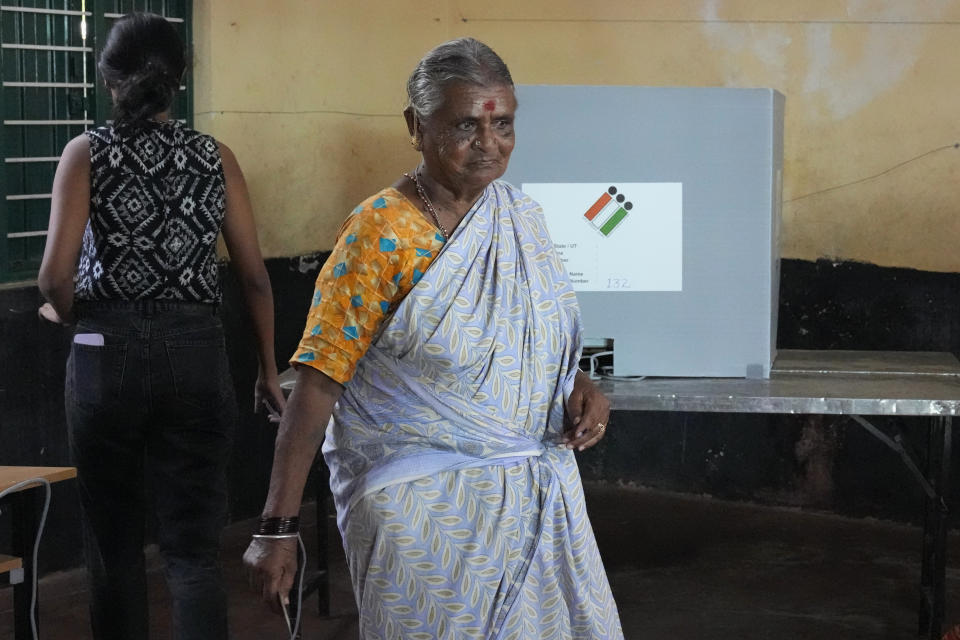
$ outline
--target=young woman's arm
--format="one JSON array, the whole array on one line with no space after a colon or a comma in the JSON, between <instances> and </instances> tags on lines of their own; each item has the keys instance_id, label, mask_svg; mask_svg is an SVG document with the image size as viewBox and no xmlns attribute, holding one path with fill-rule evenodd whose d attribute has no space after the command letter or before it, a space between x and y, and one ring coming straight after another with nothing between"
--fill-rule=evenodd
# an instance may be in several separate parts
<instances>
[{"instance_id":1,"label":"young woman's arm","mask_svg":"<svg viewBox=\"0 0 960 640\"><path fill-rule=\"evenodd\" d=\"M253 325L258 345L259 371L254 393L254 411L258 410L262 403L268 402L277 413L282 413L285 403L284 397L279 385L274 346L274 311L272 289L259 247L253 214L245 179L234 154L227 146L220 144L220 149L226 185L226 212L222 229L225 242L230 255L232 267L237 275Z\"/></svg>"},{"instance_id":2,"label":"young woman's arm","mask_svg":"<svg viewBox=\"0 0 960 640\"><path fill-rule=\"evenodd\" d=\"M40 314L49 319L69 324L73 321L74 278L77 261L82 245L84 231L89 219L90 191L90 170L89 141L85 135L80 135L69 142L62 152L53 183L48 232L45 249L38 277L40 291L53 307L54 315L43 309Z\"/></svg>"}]
</instances>

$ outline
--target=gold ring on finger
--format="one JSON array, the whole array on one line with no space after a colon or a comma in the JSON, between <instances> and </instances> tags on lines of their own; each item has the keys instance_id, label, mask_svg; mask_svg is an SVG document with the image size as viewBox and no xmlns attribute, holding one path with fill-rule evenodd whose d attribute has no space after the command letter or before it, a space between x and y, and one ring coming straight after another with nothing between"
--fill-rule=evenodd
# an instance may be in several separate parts
<instances>
[{"instance_id":1,"label":"gold ring on finger","mask_svg":"<svg viewBox=\"0 0 960 640\"><path fill-rule=\"evenodd\" d=\"M597 425L597 429L600 434L604 433L606 426L604 423L600 422Z\"/></svg>"}]
</instances>

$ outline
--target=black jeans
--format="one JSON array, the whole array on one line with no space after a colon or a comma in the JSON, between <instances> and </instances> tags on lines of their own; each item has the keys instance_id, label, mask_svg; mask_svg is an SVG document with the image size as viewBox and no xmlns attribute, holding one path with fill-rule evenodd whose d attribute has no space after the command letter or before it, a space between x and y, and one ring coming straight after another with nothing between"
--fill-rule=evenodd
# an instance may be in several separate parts
<instances>
[{"instance_id":1,"label":"black jeans","mask_svg":"<svg viewBox=\"0 0 960 640\"><path fill-rule=\"evenodd\" d=\"M91 620L96 640L140 640L148 637L148 612L144 554L145 482L149 482L155 501L159 549L165 562L165 576L172 598L172 637L178 640L218 640L227 638L226 592L222 584L219 557L220 534L226 519L227 468L237 416L221 324L212 305L147 302L78 303L76 332L67 366L66 387L66 412L85 521L85 555L91 582ZM102 334L103 346L77 343L79 334Z\"/></svg>"}]
</instances>

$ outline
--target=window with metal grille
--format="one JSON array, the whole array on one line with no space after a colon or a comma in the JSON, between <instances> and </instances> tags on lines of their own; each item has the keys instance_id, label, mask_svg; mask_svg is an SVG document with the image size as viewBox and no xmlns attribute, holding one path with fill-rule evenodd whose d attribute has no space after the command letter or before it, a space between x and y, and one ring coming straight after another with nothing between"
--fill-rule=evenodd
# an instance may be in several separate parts
<instances>
[{"instance_id":1,"label":"window with metal grille","mask_svg":"<svg viewBox=\"0 0 960 640\"><path fill-rule=\"evenodd\" d=\"M96 74L95 55L114 20L131 11L149 11L164 16L177 27L184 42L192 44L191 0L0 0L0 77L3 83L0 98L0 154L2 158L0 183L0 282L35 279L43 253L49 216L52 183L60 151L69 140L92 126L110 122L111 97ZM190 123L193 109L189 72L173 107L175 116Z\"/></svg>"}]
</instances>

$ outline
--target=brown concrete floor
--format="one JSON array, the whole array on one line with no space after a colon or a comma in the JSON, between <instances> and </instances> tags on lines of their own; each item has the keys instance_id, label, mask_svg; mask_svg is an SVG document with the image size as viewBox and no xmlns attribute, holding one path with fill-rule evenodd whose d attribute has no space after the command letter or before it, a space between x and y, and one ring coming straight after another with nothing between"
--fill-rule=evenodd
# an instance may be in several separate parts
<instances>
[{"instance_id":1,"label":"brown concrete floor","mask_svg":"<svg viewBox=\"0 0 960 640\"><path fill-rule=\"evenodd\" d=\"M917 528L866 519L852 519L636 489L588 485L588 506L628 639L664 640L739 639L809 639L852 640L916 638L921 531ZM226 574L230 591L232 636L236 640L266 640L287 638L283 620L266 611L248 590L239 560L253 522L232 524L224 538ZM40 582L41 636L45 640L88 640L86 596L80 571L49 575ZM322 619L316 614L316 595L305 602L304 639L338 640L357 639L356 612L338 538L331 522L332 616ZM151 553L152 619L153 640L168 638L168 604L155 553ZM960 622L960 535L950 536L947 625ZM0 590L0 638L12 638L11 589ZM313 525L307 522L305 538L312 559Z\"/></svg>"}]
</instances>

